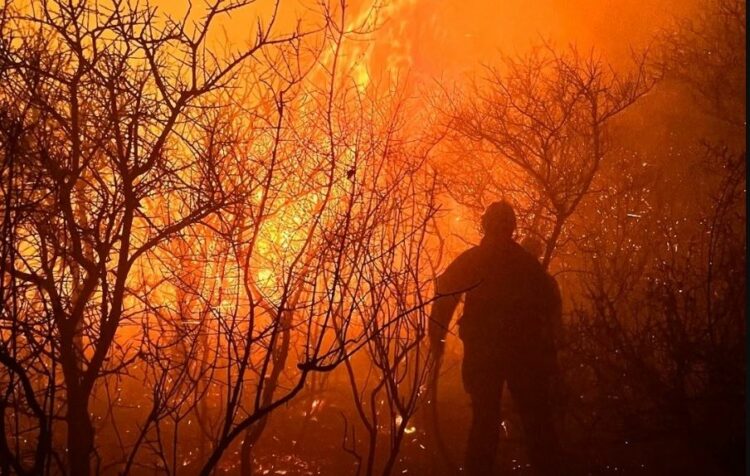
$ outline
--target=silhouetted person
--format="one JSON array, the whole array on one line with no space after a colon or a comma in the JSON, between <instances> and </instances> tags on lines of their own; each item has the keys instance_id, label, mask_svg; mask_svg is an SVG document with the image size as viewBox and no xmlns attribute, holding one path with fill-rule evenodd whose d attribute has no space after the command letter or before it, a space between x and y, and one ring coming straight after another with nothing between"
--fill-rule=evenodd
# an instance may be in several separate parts
<instances>
[{"instance_id":1,"label":"silhouetted person","mask_svg":"<svg viewBox=\"0 0 750 476\"><path fill-rule=\"evenodd\" d=\"M467 448L465 467L469 475L487 475L492 474L501 428L501 400L503 388L506 381L520 415L531 464L540 475L558 474L558 444L553 422L550 398L550 379L556 368L556 355L550 318L559 308L559 295L554 288L552 279L544 270L538 260L512 239L516 224L514 211L507 202L496 202L488 207L481 220L484 236L479 245L471 248L457 257L437 280L437 298L432 309L429 333L433 352L438 360L442 355L447 328L462 294L465 298L463 314L459 321L459 335L465 345L462 370L464 387L471 399L473 413Z\"/></svg>"}]
</instances>

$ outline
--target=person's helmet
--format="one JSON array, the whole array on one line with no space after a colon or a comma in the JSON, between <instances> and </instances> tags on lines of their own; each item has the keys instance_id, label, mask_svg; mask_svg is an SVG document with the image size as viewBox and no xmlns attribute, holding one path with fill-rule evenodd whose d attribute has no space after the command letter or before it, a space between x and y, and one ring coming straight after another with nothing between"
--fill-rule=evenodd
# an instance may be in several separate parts
<instances>
[{"instance_id":1,"label":"person's helmet","mask_svg":"<svg viewBox=\"0 0 750 476\"><path fill-rule=\"evenodd\" d=\"M510 238L516 227L516 217L512 205L505 200L491 203L486 209L481 218L481 224L483 232L487 236L498 238Z\"/></svg>"}]
</instances>

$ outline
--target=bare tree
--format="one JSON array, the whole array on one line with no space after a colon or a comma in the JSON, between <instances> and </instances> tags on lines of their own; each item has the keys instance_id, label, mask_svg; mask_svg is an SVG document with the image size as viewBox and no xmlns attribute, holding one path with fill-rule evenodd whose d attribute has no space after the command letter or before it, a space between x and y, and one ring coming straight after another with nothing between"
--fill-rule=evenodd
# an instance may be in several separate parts
<instances>
[{"instance_id":1,"label":"bare tree","mask_svg":"<svg viewBox=\"0 0 750 476\"><path fill-rule=\"evenodd\" d=\"M626 463L639 460L660 472L692 470L696 463L735 473L743 466L742 425L737 423L745 393L741 368L744 352L746 279L740 272L745 262L746 220L744 178L746 166L745 131L737 126L739 115L744 115L744 53L736 48L744 34L744 3L712 2L694 18L679 20L673 33L664 33L656 57L668 80L661 84L671 92L682 92L681 84L690 86L690 102L677 104L677 110L692 110L696 104L707 115L694 117L703 133L684 144L685 177L660 162L664 150L652 151L655 160L642 161L637 154L622 154L617 167L602 172L606 189L580 214L585 223L592 224L577 242L584 266L578 277L582 293L574 298L570 320L570 348L566 355L569 381L581 394L571 401L571 415L581 437L576 448L602 448L605 439L614 437L628 442ZM666 441L676 454L691 455L668 463L663 453L656 457L647 450L656 441ZM677 181L689 191L683 196L673 186Z\"/></svg>"},{"instance_id":2,"label":"bare tree","mask_svg":"<svg viewBox=\"0 0 750 476\"><path fill-rule=\"evenodd\" d=\"M340 315L340 323L356 321L366 340L366 353L356 360L347 358L344 363L357 416L365 431L366 447L363 455L357 448L356 425L352 424L352 435L345 434L344 447L358 459L358 472L390 474L395 470L402 445L406 436L416 431L412 420L424 396L429 371L425 337L427 316L424 311L426 289L432 277L427 245L431 237L429 226L436 211L434 179L423 166L431 145L416 139L404 140L399 131L402 121L403 99L388 100L388 95L376 94L359 100L368 105L361 123L383 128L375 137L383 137L384 141L375 148L369 147L376 165L371 173L364 176L353 191L368 217L366 221L354 224L353 233L360 238L355 253L363 261L349 286L349 294L366 296L348 314ZM385 194L370 186L375 183L382 184L390 191ZM379 450L385 442L385 454ZM403 316L394 321L394 315Z\"/></svg>"},{"instance_id":3,"label":"bare tree","mask_svg":"<svg viewBox=\"0 0 750 476\"><path fill-rule=\"evenodd\" d=\"M457 99L446 98L444 112L458 140L467 139L472 146L479 146L481 151L464 165L472 170L470 182L453 184L448 178L449 191L458 201L480 210L487 204L483 200L496 200L498 196L505 196L515 202L522 215L524 228L531 234L536 234L546 245L542 262L548 266L555 250L564 239L565 225L583 199L588 195L609 149L608 140L611 120L651 89L653 82L645 68L645 54L637 57L634 71L626 74L617 73L595 53L583 54L573 47L561 52L546 44L519 58L504 57L501 67L488 67L486 77L473 83L472 88Z\"/></svg>"},{"instance_id":4,"label":"bare tree","mask_svg":"<svg viewBox=\"0 0 750 476\"><path fill-rule=\"evenodd\" d=\"M689 85L700 108L715 118L735 127L745 127L746 83L746 2L738 0L711 0L701 7L695 15L676 19L673 24L661 32L659 40L659 54L655 59L656 66L662 70L666 77Z\"/></svg>"},{"instance_id":5,"label":"bare tree","mask_svg":"<svg viewBox=\"0 0 750 476\"><path fill-rule=\"evenodd\" d=\"M37 124L22 152L28 173L18 180L24 184L35 182L39 206L15 223L14 249L3 257L4 281L10 278L29 287L23 297L33 301L34 314L13 314L12 320L24 319L23 327L37 326L39 313L53 323L46 352L22 366L16 357L3 360L17 377L3 392L18 392L19 382L52 372L34 367L60 363L63 397L51 406L55 413L62 402L67 434L65 465L74 474L90 474L95 432L89 405L100 377L120 372L138 357L135 348L116 344L117 333L130 316L127 312L132 273L142 256L240 198L241 190L227 190L206 165L186 154L184 144L192 136L193 118L200 114L199 99L226 86L239 66L248 58L259 57L264 50L295 42L301 34L275 35L275 13L259 27L255 41L246 48L221 58L207 49L207 37L216 19L249 3L213 1L198 21L158 17L154 9L115 1L111 6L51 1L38 2L28 9L4 8L4 28L10 35L3 48L2 68L6 75L1 94L28 109L28 120ZM24 333L17 333L2 345L13 347ZM17 455L11 459L20 470L22 463ZM41 437L51 423L43 421Z\"/></svg>"},{"instance_id":6,"label":"bare tree","mask_svg":"<svg viewBox=\"0 0 750 476\"><path fill-rule=\"evenodd\" d=\"M569 324L570 348L565 354L567 377L581 396L571 403L570 414L581 438L576 447L594 448L609 433L633 444L633 452L644 451L639 445L643 440L669 438L696 455L707 455L715 464L731 471L738 463L740 427L730 422L741 408L743 392L740 364L745 345L737 336L744 334L744 285L738 271L745 259L743 251L744 233L738 225L744 222L742 179L745 160L725 151L715 150L704 159L703 176L717 178L703 207L686 219L666 201L658 201L649 190L658 177L626 175L618 188L597 207L598 224L581 243L581 250L589 257L587 271L579 276L583 293L575 298ZM631 457L649 461L647 455L636 453Z\"/></svg>"}]
</instances>

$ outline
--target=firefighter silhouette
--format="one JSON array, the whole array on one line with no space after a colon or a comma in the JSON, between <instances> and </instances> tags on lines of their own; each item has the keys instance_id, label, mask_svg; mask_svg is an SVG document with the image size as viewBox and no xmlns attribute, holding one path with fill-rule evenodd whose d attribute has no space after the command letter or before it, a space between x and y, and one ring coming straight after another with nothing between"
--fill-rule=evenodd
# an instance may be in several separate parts
<instances>
[{"instance_id":1,"label":"firefighter silhouette","mask_svg":"<svg viewBox=\"0 0 750 476\"><path fill-rule=\"evenodd\" d=\"M557 366L554 336L555 318L559 316L560 298L555 281L543 268L536 257L513 240L516 223L514 210L508 202L501 201L491 204L481 218L483 237L480 243L459 255L437 279L436 288L437 295L431 313L429 332L432 352L439 365L443 352L445 336L454 311L463 294L465 298L463 312L458 322L459 333L464 349L462 369L463 384L471 400L472 416L464 467L469 475L492 475L501 429L501 396L506 382L520 417L529 460L536 473L541 475L560 474L558 442L554 426L550 388Z\"/></svg>"}]
</instances>

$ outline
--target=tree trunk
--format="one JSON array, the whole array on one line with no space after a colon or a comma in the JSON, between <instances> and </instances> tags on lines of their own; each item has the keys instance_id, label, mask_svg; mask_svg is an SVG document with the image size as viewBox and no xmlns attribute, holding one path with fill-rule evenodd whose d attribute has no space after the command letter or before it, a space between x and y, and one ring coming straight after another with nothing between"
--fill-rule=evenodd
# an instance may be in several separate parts
<instances>
[{"instance_id":1,"label":"tree trunk","mask_svg":"<svg viewBox=\"0 0 750 476\"><path fill-rule=\"evenodd\" d=\"M267 406L271 404L275 391L278 386L279 380L286 365L290 347L290 337L291 313L287 312L281 319L281 340L277 348L271 350L272 354L273 367L268 379L263 390L261 401L263 406ZM253 471L252 458L252 449L260 438L268 422L269 414L262 418L254 425L248 428L245 433L245 437L241 446L240 458L241 462L240 467L240 476L252 476ZM296 298L292 303L296 303Z\"/></svg>"},{"instance_id":2,"label":"tree trunk","mask_svg":"<svg viewBox=\"0 0 750 476\"><path fill-rule=\"evenodd\" d=\"M88 397L77 390L68 390L68 408L66 417L67 429L67 442L70 474L77 476L90 476L90 461L93 451L94 437L94 433L88 410Z\"/></svg>"}]
</instances>

